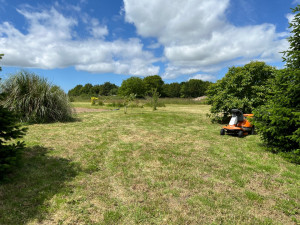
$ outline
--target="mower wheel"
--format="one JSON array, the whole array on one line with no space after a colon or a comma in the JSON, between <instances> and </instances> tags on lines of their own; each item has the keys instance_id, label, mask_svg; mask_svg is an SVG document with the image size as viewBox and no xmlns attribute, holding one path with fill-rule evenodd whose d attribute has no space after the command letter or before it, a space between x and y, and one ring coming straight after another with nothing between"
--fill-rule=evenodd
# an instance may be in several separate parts
<instances>
[{"instance_id":1,"label":"mower wheel","mask_svg":"<svg viewBox=\"0 0 300 225\"><path fill-rule=\"evenodd\" d=\"M255 134L255 128L256 127L252 126L250 134L253 135Z\"/></svg>"},{"instance_id":2,"label":"mower wheel","mask_svg":"<svg viewBox=\"0 0 300 225\"><path fill-rule=\"evenodd\" d=\"M240 138L244 136L244 132L241 130L239 131L238 132L238 137L240 137Z\"/></svg>"},{"instance_id":3,"label":"mower wheel","mask_svg":"<svg viewBox=\"0 0 300 225\"><path fill-rule=\"evenodd\" d=\"M225 129L221 129L220 131L220 135L225 135Z\"/></svg>"}]
</instances>

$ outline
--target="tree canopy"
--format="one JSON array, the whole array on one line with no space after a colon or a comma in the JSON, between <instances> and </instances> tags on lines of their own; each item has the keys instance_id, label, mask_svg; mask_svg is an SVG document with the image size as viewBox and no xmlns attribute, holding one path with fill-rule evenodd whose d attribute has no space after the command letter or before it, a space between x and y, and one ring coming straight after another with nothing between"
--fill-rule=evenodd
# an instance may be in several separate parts
<instances>
[{"instance_id":1,"label":"tree canopy","mask_svg":"<svg viewBox=\"0 0 300 225\"><path fill-rule=\"evenodd\" d=\"M220 119L225 119L230 113L231 109L236 108L241 109L245 113L251 113L257 107L263 104L266 100L266 94L268 91L266 85L269 79L273 78L275 69L274 67L268 65L263 62L252 62L240 67L231 67L226 74L222 79L217 81L215 84L211 85L208 91L208 101L212 106L211 111L213 118Z\"/></svg>"},{"instance_id":2,"label":"tree canopy","mask_svg":"<svg viewBox=\"0 0 300 225\"><path fill-rule=\"evenodd\" d=\"M182 84L181 91L181 96L184 97L192 98L199 97L205 95L206 92L211 83L211 82L199 80L200 79L191 79L187 82L185 82Z\"/></svg>"},{"instance_id":3,"label":"tree canopy","mask_svg":"<svg viewBox=\"0 0 300 225\"><path fill-rule=\"evenodd\" d=\"M148 94L152 93L152 90L155 89L156 89L158 93L162 93L162 88L164 84L164 82L161 77L157 75L152 75L154 76L148 76L143 79L145 86L146 93Z\"/></svg>"},{"instance_id":4,"label":"tree canopy","mask_svg":"<svg viewBox=\"0 0 300 225\"><path fill-rule=\"evenodd\" d=\"M145 95L146 89L145 84L141 78L137 77L131 77L123 81L119 89L118 94L122 96L128 96L131 94L135 94L137 98L138 97L144 97Z\"/></svg>"},{"instance_id":5,"label":"tree canopy","mask_svg":"<svg viewBox=\"0 0 300 225\"><path fill-rule=\"evenodd\" d=\"M295 13L294 18L290 24L289 28L291 28L291 35L288 39L288 40L290 44L289 49L283 52L284 54L283 61L285 61L288 68L295 69L300 69L300 21L300 9L299 5L293 9L292 12Z\"/></svg>"}]
</instances>

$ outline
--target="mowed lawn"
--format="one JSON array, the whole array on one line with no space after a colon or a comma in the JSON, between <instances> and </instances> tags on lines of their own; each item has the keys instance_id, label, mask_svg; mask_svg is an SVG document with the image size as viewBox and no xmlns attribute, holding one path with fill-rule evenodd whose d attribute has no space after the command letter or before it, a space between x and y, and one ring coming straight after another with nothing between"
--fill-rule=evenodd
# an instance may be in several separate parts
<instances>
[{"instance_id":1,"label":"mowed lawn","mask_svg":"<svg viewBox=\"0 0 300 225\"><path fill-rule=\"evenodd\" d=\"M11 181L0 185L0 224L222 224L300 224L299 208L300 204L300 167L288 162L279 156L266 151L257 134L243 138L219 135L221 125L211 123L206 115L209 111L209 105L168 105L153 112L150 107L129 109L127 115L121 110L84 113L77 114L78 122L30 125L25 140L28 147L20 170L13 174ZM84 107L83 102L74 106Z\"/></svg>"}]
</instances>

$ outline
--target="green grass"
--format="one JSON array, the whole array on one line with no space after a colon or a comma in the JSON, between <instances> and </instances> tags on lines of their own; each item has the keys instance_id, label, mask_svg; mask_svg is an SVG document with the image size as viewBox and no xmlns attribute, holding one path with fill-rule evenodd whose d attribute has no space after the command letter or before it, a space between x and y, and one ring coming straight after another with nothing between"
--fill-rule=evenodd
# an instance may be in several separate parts
<instances>
[{"instance_id":1,"label":"green grass","mask_svg":"<svg viewBox=\"0 0 300 225\"><path fill-rule=\"evenodd\" d=\"M168 105L154 112L150 107L129 109L127 115L121 110L77 114L78 122L30 125L28 133L25 138L28 147L21 169L11 175L12 181L0 185L0 224L212 224L299 224L299 199L300 171L299 166L289 163L279 156L266 151L257 135L241 138L219 135L220 125L211 123L206 117L210 107L206 105ZM74 102L74 105L84 107L90 104Z\"/></svg>"},{"instance_id":2,"label":"green grass","mask_svg":"<svg viewBox=\"0 0 300 225\"><path fill-rule=\"evenodd\" d=\"M164 104L172 104L191 105L196 105L205 104L206 100L196 101L194 99L190 98L159 98L158 102L163 105ZM118 96L101 96L97 99L107 105L114 103L124 103L124 99L122 97ZM88 104L92 103L91 102L91 97L87 96L80 96L76 97L71 97L73 105L77 106L78 105L82 105L83 103ZM135 103L139 103L141 105L146 105L150 103L150 97L147 97L143 99L137 99L136 98ZM93 107L97 107L97 104L93 106Z\"/></svg>"}]
</instances>

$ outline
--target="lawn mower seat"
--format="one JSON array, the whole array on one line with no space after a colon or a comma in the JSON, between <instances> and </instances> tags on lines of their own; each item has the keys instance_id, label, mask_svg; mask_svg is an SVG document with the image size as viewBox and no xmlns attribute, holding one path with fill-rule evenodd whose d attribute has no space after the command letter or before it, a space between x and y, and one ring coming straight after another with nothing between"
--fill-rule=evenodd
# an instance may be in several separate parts
<instances>
[{"instance_id":1,"label":"lawn mower seat","mask_svg":"<svg viewBox=\"0 0 300 225\"><path fill-rule=\"evenodd\" d=\"M232 111L232 117L237 117L237 124L239 122L243 122L244 120L243 112L237 109L232 109L231 113Z\"/></svg>"}]
</instances>

